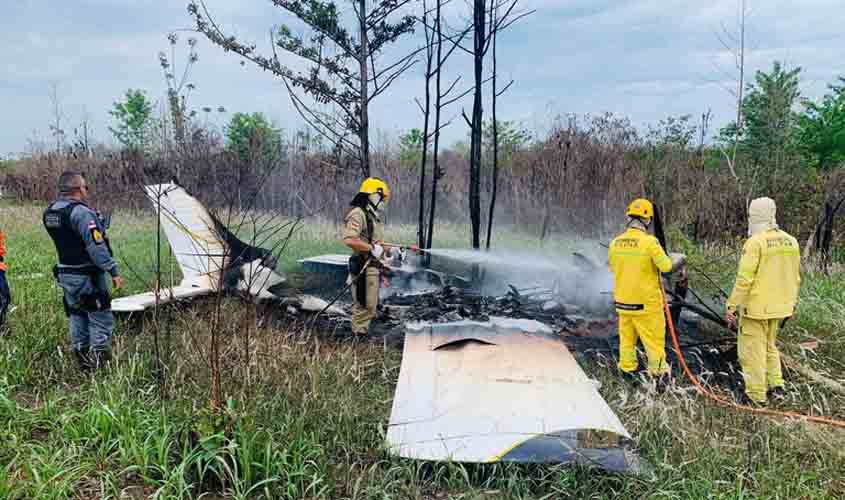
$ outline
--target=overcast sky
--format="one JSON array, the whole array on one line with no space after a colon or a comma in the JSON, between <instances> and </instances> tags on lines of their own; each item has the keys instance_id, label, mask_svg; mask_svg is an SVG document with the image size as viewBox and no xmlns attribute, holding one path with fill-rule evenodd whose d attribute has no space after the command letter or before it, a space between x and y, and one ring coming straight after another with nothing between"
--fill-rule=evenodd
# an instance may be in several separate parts
<instances>
[{"instance_id":1,"label":"overcast sky","mask_svg":"<svg viewBox=\"0 0 845 500\"><path fill-rule=\"evenodd\" d=\"M718 126L730 120L733 98L722 88L732 83L733 61L716 36L722 23L733 29L736 22L736 0L523 0L523 10L536 9L536 13L521 21L500 39L500 76L517 81L499 103L499 117L521 122L529 129L542 131L556 114L614 112L628 117L638 126L675 114L699 115L710 107ZM49 96L51 85L56 85L68 132L87 115L97 140L110 142L108 111L128 88L144 88L153 99L160 102L165 86L156 54L167 47L166 33L192 27L183 0L1 0L0 13L0 156L24 151L30 138L48 139L53 112ZM845 4L842 0L750 0L748 71L769 68L775 59L803 68L802 92L814 99L824 93L826 84L844 74ZM191 107L224 106L228 112L213 119L222 125L234 111L262 111L281 128L292 129L300 124L279 81L249 65L241 66L236 56L224 53L199 36L199 59L190 79L197 87L190 100ZM269 28L287 21L268 0L205 0L215 18L240 37L266 48ZM421 65L374 104L372 125L389 136L422 124L421 116L412 99L422 94ZM453 59L451 72L465 72L464 81L471 79L471 61L464 56ZM466 137L466 125L458 119L445 133L450 142ZM413 43L419 43L422 35L418 30ZM460 103L450 113L459 113Z\"/></svg>"}]
</instances>

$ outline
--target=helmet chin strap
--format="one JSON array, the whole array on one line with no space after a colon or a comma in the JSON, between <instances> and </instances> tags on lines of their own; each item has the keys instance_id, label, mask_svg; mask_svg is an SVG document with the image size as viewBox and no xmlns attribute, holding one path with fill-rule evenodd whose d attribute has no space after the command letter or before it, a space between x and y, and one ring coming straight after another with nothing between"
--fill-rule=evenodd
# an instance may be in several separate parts
<instances>
[{"instance_id":1,"label":"helmet chin strap","mask_svg":"<svg viewBox=\"0 0 845 500\"><path fill-rule=\"evenodd\" d=\"M372 207L374 211L378 211L383 201L384 197L385 196L381 193L372 193L379 195L379 199L377 203L373 203L371 198L369 198L369 203L371 207Z\"/></svg>"}]
</instances>

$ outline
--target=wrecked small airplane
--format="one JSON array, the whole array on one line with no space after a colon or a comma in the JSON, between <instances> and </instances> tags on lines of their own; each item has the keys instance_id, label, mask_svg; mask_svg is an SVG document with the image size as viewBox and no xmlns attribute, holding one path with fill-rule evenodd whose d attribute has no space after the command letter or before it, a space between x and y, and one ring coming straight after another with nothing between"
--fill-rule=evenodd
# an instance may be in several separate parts
<instances>
[{"instance_id":1,"label":"wrecked small airplane","mask_svg":"<svg viewBox=\"0 0 845 500\"><path fill-rule=\"evenodd\" d=\"M182 279L178 286L160 288L158 302L154 291L112 299L112 310L117 313L136 313L176 301L192 299L213 294L219 289L246 292L256 298L266 300L280 300L285 303L294 302L301 309L308 312L323 311L328 314L343 316L345 312L337 307L328 307L326 300L310 295L283 298L272 292L276 287L286 282L286 278L275 269L277 262L271 251L243 242L199 201L176 183L145 186L145 192L159 218L166 237L182 274ZM348 255L331 255L301 260L305 272L333 273L342 280L346 280ZM407 263L395 267L389 266L399 278L397 286L421 274L428 276L429 281L441 277L435 271L419 269Z\"/></svg>"},{"instance_id":2,"label":"wrecked small airplane","mask_svg":"<svg viewBox=\"0 0 845 500\"><path fill-rule=\"evenodd\" d=\"M436 322L400 322L392 328L404 328L404 352L386 437L389 448L399 456L412 459L482 463L509 461L532 463L577 463L619 472L641 474L649 469L630 448L630 435L599 393L597 384L584 373L560 336L552 328L573 327L568 306L556 305L544 293L564 297L559 291L520 291L511 285L509 293L496 301L476 294L462 276L404 262L393 268L396 288L416 288L416 293L395 297L385 310L417 305L411 316L436 315ZM160 289L158 301L153 291L112 300L114 312L133 313L176 301L209 295L221 289L245 292L259 299L289 301L271 290L287 280L275 270L276 261L270 251L243 242L195 198L176 184L148 185L145 190L155 209L183 276L179 286ZM306 274L318 275L336 292L347 277L346 255L326 255L300 260ZM574 264L575 274L559 281L567 282L578 300L594 294L603 307L608 298L575 282L591 283L597 268L584 258ZM347 322L345 310L313 295L298 295L295 300L300 311L321 312ZM454 320L467 315L481 317L485 320ZM420 292L420 284L441 292ZM485 309L498 316L483 314Z\"/></svg>"},{"instance_id":3,"label":"wrecked small airplane","mask_svg":"<svg viewBox=\"0 0 845 500\"><path fill-rule=\"evenodd\" d=\"M226 289L240 290L262 299L276 297L269 290L285 281L284 277L275 270L275 259L270 251L244 243L239 239L219 220L215 217L197 200L175 183L145 186L146 194L153 204L154 210L160 214L160 222L182 274L182 280L178 286L161 288L157 303L155 291L112 299L112 310L118 313L140 312L161 304L209 295L218 290L221 285Z\"/></svg>"}]
</instances>

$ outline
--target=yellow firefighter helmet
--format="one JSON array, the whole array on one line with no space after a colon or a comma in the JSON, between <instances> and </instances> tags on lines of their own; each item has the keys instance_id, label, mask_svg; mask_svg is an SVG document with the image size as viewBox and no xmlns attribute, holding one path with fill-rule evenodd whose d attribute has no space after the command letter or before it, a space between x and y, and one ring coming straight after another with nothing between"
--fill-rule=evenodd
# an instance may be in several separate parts
<instances>
[{"instance_id":1,"label":"yellow firefighter helmet","mask_svg":"<svg viewBox=\"0 0 845 500\"><path fill-rule=\"evenodd\" d=\"M380 193L383 195L384 201L388 200L390 196L390 191L388 186L382 179L375 177L369 177L364 180L359 189L359 193L371 194Z\"/></svg>"},{"instance_id":2,"label":"yellow firefighter helmet","mask_svg":"<svg viewBox=\"0 0 845 500\"><path fill-rule=\"evenodd\" d=\"M654 214L654 209L652 204L648 199L640 198L633 201L628 207L626 212L626 216L647 219L651 219Z\"/></svg>"}]
</instances>

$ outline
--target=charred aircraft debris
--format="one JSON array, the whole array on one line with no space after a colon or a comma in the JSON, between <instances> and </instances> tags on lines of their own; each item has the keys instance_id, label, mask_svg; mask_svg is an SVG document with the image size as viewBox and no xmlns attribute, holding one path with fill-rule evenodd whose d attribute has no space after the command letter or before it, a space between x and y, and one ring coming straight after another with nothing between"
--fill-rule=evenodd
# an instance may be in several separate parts
<instances>
[{"instance_id":1,"label":"charred aircraft debris","mask_svg":"<svg viewBox=\"0 0 845 500\"><path fill-rule=\"evenodd\" d=\"M473 264L470 268L415 259L390 265L392 286L382 290L381 317L373 325L371 339L402 347L403 357L386 440L393 453L412 459L488 462L502 461L587 464L618 472L643 473L648 469L631 449L630 435L598 392L598 385L585 374L575 359L614 357L618 347L611 295L612 282L603 266L580 253L573 253L563 272L535 272L500 275ZM180 285L113 300L114 312L134 315L166 303L191 300L220 291L232 291L253 296L276 322L309 324L323 335L350 340L350 296L330 303L347 278L347 255L324 255L301 260L303 285L294 287L276 268L276 260L268 250L246 244L184 189L171 183L146 187L183 276ZM719 319L711 306L700 301L686 302L687 284L682 282L672 293L673 316L677 316L682 343L689 351L687 359L708 382L732 385L737 379L730 353L719 338L700 335L701 316L715 322Z\"/></svg>"}]
</instances>

